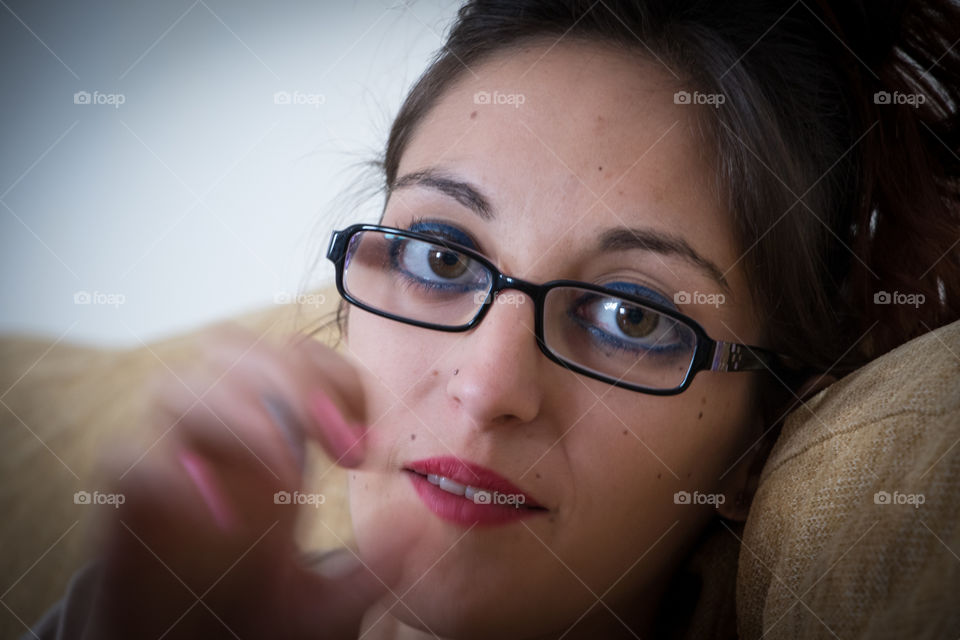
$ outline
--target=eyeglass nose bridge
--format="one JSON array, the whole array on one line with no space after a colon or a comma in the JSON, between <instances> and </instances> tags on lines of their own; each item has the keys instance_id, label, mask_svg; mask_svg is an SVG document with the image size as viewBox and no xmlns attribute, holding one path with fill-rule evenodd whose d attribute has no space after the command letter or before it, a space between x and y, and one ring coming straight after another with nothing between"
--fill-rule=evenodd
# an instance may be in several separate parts
<instances>
[{"instance_id":1,"label":"eyeglass nose bridge","mask_svg":"<svg viewBox=\"0 0 960 640\"><path fill-rule=\"evenodd\" d=\"M492 269L495 276L488 295L488 300L482 305L477 314L467 327L473 327L480 323L495 303L497 295L502 291L511 290L519 291L529 296L534 304L534 318L537 341L541 348L545 348L540 337L542 320L540 316L545 287L522 279L509 276Z\"/></svg>"},{"instance_id":2,"label":"eyeglass nose bridge","mask_svg":"<svg viewBox=\"0 0 960 640\"><path fill-rule=\"evenodd\" d=\"M542 294L542 286L525 280L498 273L491 290L491 303L499 292L512 289L523 292L529 296L534 302L538 302Z\"/></svg>"}]
</instances>

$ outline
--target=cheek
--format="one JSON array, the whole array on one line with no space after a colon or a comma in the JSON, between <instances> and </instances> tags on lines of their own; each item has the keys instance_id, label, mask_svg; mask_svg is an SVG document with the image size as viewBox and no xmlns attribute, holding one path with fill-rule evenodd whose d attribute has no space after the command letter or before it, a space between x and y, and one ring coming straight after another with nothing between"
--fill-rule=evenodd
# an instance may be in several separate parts
<instances>
[{"instance_id":1,"label":"cheek","mask_svg":"<svg viewBox=\"0 0 960 640\"><path fill-rule=\"evenodd\" d=\"M583 428L572 431L565 440L565 451L574 481L573 502L565 520L570 536L571 564L579 564L601 584L611 575L620 576L626 567L636 566L631 576L623 580L624 593L672 571L687 547L717 511L712 505L690 505L676 498L678 492L718 494L722 475L731 463L748 414L746 404L728 389L725 393L695 385L676 397L626 397L619 404L609 400L584 421Z\"/></svg>"},{"instance_id":2,"label":"cheek","mask_svg":"<svg viewBox=\"0 0 960 640\"><path fill-rule=\"evenodd\" d=\"M377 419L386 408L398 402L398 398L402 398L425 377L433 374L433 365L442 355L435 332L407 325L374 315L357 308L352 308L348 321L348 337L345 350L348 356L352 357L359 372L364 379L368 411L371 420Z\"/></svg>"}]
</instances>

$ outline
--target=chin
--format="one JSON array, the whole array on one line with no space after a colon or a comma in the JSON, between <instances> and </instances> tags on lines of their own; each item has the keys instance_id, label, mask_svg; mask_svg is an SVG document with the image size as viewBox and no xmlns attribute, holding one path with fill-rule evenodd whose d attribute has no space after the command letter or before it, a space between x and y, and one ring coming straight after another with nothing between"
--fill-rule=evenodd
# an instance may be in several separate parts
<instances>
[{"instance_id":1,"label":"chin","mask_svg":"<svg viewBox=\"0 0 960 640\"><path fill-rule=\"evenodd\" d=\"M456 597L445 591L445 585L431 582L426 578L403 598L404 604L398 604L392 610L393 616L405 625L452 640L487 640L491 638L531 638L548 634L551 630L550 621L544 614L533 609L535 603L531 602L528 594L512 594L503 588L491 598L477 597L464 601L462 596ZM503 584L506 588L509 583L506 577ZM563 610L554 608L554 613Z\"/></svg>"}]
</instances>

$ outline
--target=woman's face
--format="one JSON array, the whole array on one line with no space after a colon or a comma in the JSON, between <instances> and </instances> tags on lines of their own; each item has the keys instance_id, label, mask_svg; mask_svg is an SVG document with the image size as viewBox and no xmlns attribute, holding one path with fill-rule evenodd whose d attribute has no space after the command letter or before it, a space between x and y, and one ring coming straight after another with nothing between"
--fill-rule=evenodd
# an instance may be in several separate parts
<instances>
[{"instance_id":1,"label":"woman's face","mask_svg":"<svg viewBox=\"0 0 960 640\"><path fill-rule=\"evenodd\" d=\"M422 528L405 561L403 600L390 614L403 622L447 637L530 637L567 628L583 616L583 628L648 617L665 582L717 507L675 500L675 493L724 494L720 513L730 514L758 423L752 374L700 372L682 395L661 397L624 390L574 373L547 359L534 342L534 301L516 291L505 291L507 303L494 304L481 324L464 333L446 333L407 325L350 308L347 349L366 377L370 431L369 462L350 476L351 512L361 549L405 516ZM681 88L670 73L655 62L591 44L564 42L524 48L466 71L419 125L399 165L399 187L391 193L381 224L406 228L418 217L430 220L427 230L462 235L506 274L539 283L560 278L633 287L673 304L677 293L713 295L712 304L676 304L677 308L699 322L713 338L755 344L762 338L751 307L728 212L721 208L705 147L698 140L693 109L714 107L674 103L674 93ZM455 457L497 472L545 508L495 523L449 517L450 503L409 468L411 462L440 457ZM597 249L598 239L608 230L625 228L662 236L665 242ZM466 184L489 204L487 217L474 210L466 187L439 189L431 174Z\"/></svg>"}]
</instances>

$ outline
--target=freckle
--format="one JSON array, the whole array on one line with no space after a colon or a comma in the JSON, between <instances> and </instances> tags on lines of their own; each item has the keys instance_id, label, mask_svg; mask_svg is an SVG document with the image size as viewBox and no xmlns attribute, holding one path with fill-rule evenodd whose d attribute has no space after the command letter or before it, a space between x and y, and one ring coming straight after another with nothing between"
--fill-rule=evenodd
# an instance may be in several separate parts
<instances>
[{"instance_id":1,"label":"freckle","mask_svg":"<svg viewBox=\"0 0 960 640\"><path fill-rule=\"evenodd\" d=\"M602 166L598 166L598 171L602 171L603 170Z\"/></svg>"},{"instance_id":2,"label":"freckle","mask_svg":"<svg viewBox=\"0 0 960 640\"><path fill-rule=\"evenodd\" d=\"M656 479L661 479L662 474L659 472L658 472L656 477L658 478Z\"/></svg>"},{"instance_id":3,"label":"freckle","mask_svg":"<svg viewBox=\"0 0 960 640\"><path fill-rule=\"evenodd\" d=\"M475 119L477 115L477 111L473 111L470 115L470 119Z\"/></svg>"},{"instance_id":4,"label":"freckle","mask_svg":"<svg viewBox=\"0 0 960 640\"><path fill-rule=\"evenodd\" d=\"M624 429L622 433L624 434L622 435L626 435L628 434L628 430Z\"/></svg>"},{"instance_id":5,"label":"freckle","mask_svg":"<svg viewBox=\"0 0 960 640\"><path fill-rule=\"evenodd\" d=\"M701 411L698 416L698 421L700 418L701 420L703 416L703 412Z\"/></svg>"},{"instance_id":6,"label":"freckle","mask_svg":"<svg viewBox=\"0 0 960 640\"><path fill-rule=\"evenodd\" d=\"M365 490L369 488L368 485L368 483L364 483L364 488Z\"/></svg>"},{"instance_id":7,"label":"freckle","mask_svg":"<svg viewBox=\"0 0 960 640\"><path fill-rule=\"evenodd\" d=\"M433 376L437 376L439 372L437 371L439 370L434 369L431 375Z\"/></svg>"},{"instance_id":8,"label":"freckle","mask_svg":"<svg viewBox=\"0 0 960 640\"><path fill-rule=\"evenodd\" d=\"M705 395L702 399L701 404L705 405L707 399Z\"/></svg>"},{"instance_id":9,"label":"freckle","mask_svg":"<svg viewBox=\"0 0 960 640\"><path fill-rule=\"evenodd\" d=\"M548 518L549 522L554 523L555 521L555 517L553 516L551 516Z\"/></svg>"},{"instance_id":10,"label":"freckle","mask_svg":"<svg viewBox=\"0 0 960 640\"><path fill-rule=\"evenodd\" d=\"M411 433L410 438L411 440L415 440L416 438L416 434Z\"/></svg>"},{"instance_id":11,"label":"freckle","mask_svg":"<svg viewBox=\"0 0 960 640\"><path fill-rule=\"evenodd\" d=\"M687 474L687 478L690 478L692 474L692 472L688 472Z\"/></svg>"},{"instance_id":12,"label":"freckle","mask_svg":"<svg viewBox=\"0 0 960 640\"><path fill-rule=\"evenodd\" d=\"M618 190L618 195L622 196L624 195L624 191L622 190Z\"/></svg>"},{"instance_id":13,"label":"freckle","mask_svg":"<svg viewBox=\"0 0 960 640\"><path fill-rule=\"evenodd\" d=\"M539 479L541 478L541 474L540 473L536 473L535 476L538 480Z\"/></svg>"}]
</instances>

